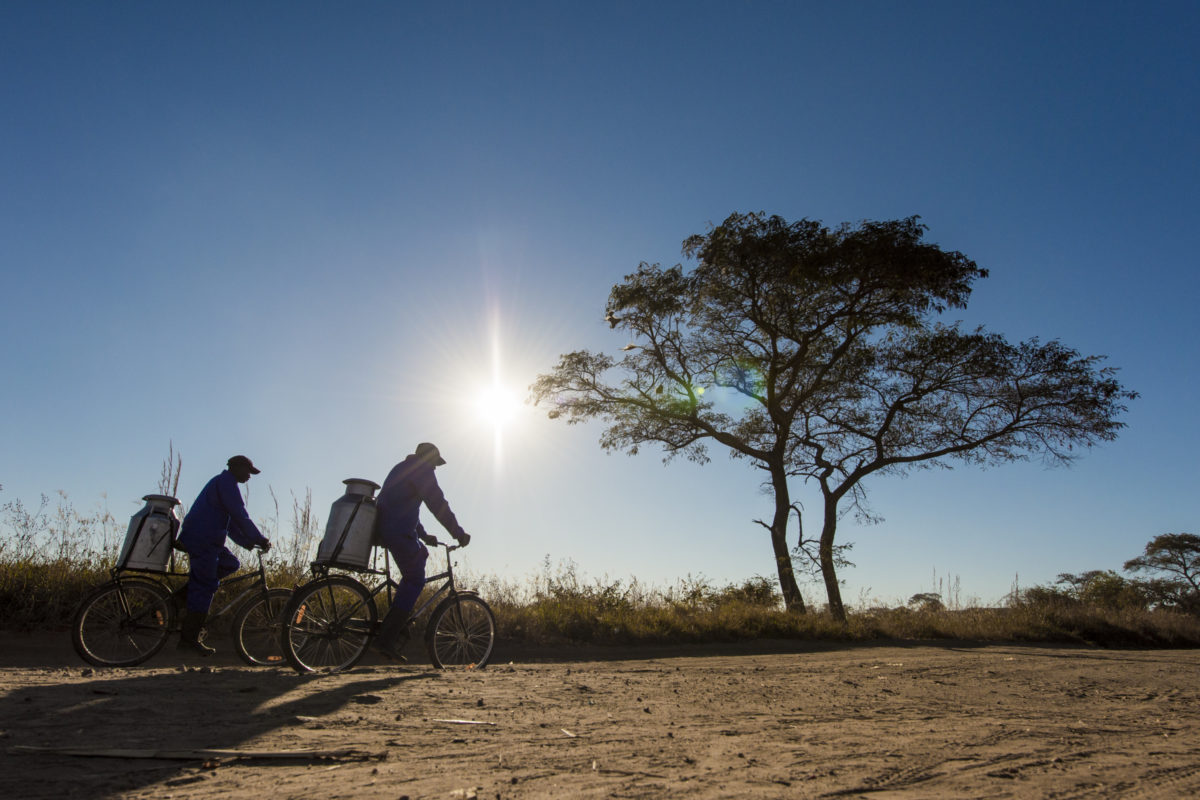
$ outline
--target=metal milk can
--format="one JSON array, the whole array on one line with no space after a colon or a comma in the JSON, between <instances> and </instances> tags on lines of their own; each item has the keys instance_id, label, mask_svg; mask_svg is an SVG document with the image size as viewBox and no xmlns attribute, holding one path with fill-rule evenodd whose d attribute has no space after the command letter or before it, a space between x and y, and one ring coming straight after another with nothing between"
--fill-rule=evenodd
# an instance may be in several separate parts
<instances>
[{"instance_id":1,"label":"metal milk can","mask_svg":"<svg viewBox=\"0 0 1200 800\"><path fill-rule=\"evenodd\" d=\"M175 510L180 501L173 497L155 494L142 496L147 504L131 517L124 545L117 563L117 568L158 572L166 572L173 546L180 527L180 521Z\"/></svg>"},{"instance_id":2,"label":"metal milk can","mask_svg":"<svg viewBox=\"0 0 1200 800\"><path fill-rule=\"evenodd\" d=\"M375 493L382 487L371 480L351 478L343 481L347 488L345 494L332 504L324 536L318 549L316 563L348 569L360 570L368 568L373 547L379 543L376 531L376 506Z\"/></svg>"}]
</instances>

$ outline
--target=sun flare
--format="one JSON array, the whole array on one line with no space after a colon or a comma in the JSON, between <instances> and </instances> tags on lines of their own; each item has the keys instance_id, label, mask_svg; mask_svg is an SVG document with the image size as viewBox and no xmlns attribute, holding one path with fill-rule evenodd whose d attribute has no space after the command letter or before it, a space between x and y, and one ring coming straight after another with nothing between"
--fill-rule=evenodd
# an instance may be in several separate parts
<instances>
[{"instance_id":1,"label":"sun flare","mask_svg":"<svg viewBox=\"0 0 1200 800\"><path fill-rule=\"evenodd\" d=\"M520 399L516 392L510 388L499 383L495 383L481 389L475 400L475 410L480 420L486 424L498 430L506 426L512 421L522 404Z\"/></svg>"}]
</instances>

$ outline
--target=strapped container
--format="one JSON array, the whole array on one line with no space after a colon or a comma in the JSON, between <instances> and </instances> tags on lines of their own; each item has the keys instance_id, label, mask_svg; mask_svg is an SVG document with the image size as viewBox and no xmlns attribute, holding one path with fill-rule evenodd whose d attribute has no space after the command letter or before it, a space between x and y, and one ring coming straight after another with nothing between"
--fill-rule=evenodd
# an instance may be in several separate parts
<instances>
[{"instance_id":1,"label":"strapped container","mask_svg":"<svg viewBox=\"0 0 1200 800\"><path fill-rule=\"evenodd\" d=\"M376 529L376 501L374 495L381 487L372 481L364 479L347 479L342 482L347 486L345 494L332 504L324 536L319 547L315 564L354 570L367 570L369 566L373 547L380 543Z\"/></svg>"},{"instance_id":2,"label":"strapped container","mask_svg":"<svg viewBox=\"0 0 1200 800\"><path fill-rule=\"evenodd\" d=\"M175 509L179 502L176 498L164 495L151 494L143 497L147 504L131 517L124 545L117 563L117 568L156 572L166 572L180 525Z\"/></svg>"}]
</instances>

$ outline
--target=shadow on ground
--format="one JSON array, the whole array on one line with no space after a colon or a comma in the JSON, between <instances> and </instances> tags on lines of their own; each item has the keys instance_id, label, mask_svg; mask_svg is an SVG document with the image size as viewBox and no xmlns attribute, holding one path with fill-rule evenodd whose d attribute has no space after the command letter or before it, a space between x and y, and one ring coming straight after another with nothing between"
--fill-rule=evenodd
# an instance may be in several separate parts
<instances>
[{"instance_id":1,"label":"shadow on ground","mask_svg":"<svg viewBox=\"0 0 1200 800\"><path fill-rule=\"evenodd\" d=\"M1076 650L1085 652L1096 648L1086 645L960 640L905 640L885 639L865 641L759 639L742 641L676 644L643 644L621 645L564 643L538 645L501 640L497 642L491 663L555 663L585 661L616 661L684 657L821 653L889 647L930 647L967 650L1000 645L1033 650ZM72 650L69 631L49 633L24 633L0 632L0 667L37 668L87 667ZM232 641L225 637L211 637L210 641L218 650L218 655L208 660L189 657L185 663L195 666L245 666L235 654ZM172 638L161 652L144 664L145 668L170 667L182 662L175 652ZM420 637L414 637L406 652L412 665L426 666L430 664ZM360 664L364 666L386 666L390 663L369 651Z\"/></svg>"},{"instance_id":2,"label":"shadow on ground","mask_svg":"<svg viewBox=\"0 0 1200 800\"><path fill-rule=\"evenodd\" d=\"M195 771L204 761L69 756L55 753L22 753L13 751L16 746L169 750L222 749L254 749L255 740L291 727L296 732L288 751L321 747L320 736L303 718L320 718L365 703L380 702L379 692L413 690L436 673L418 670L380 677L376 669L348 673L335 683L318 676L302 676L280 669L191 667L171 669L49 670L36 685L17 688L0 699L4 746L0 759L0 798L36 798L89 797L112 797Z\"/></svg>"}]
</instances>

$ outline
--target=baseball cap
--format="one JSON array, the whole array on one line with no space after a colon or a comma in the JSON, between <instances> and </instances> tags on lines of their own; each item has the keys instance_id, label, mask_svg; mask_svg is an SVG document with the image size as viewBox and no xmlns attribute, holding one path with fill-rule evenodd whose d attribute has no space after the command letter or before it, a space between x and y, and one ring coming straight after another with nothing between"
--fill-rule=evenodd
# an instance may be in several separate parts
<instances>
[{"instance_id":1,"label":"baseball cap","mask_svg":"<svg viewBox=\"0 0 1200 800\"><path fill-rule=\"evenodd\" d=\"M236 455L228 460L227 465L228 467L233 468L237 466L246 467L251 474L259 474L260 470L256 468L249 458L243 455Z\"/></svg>"}]
</instances>

